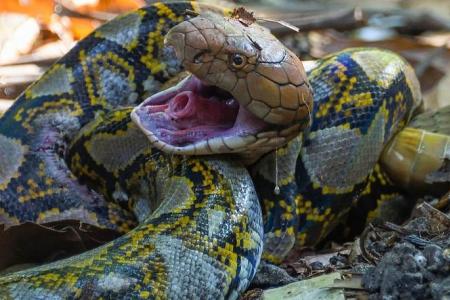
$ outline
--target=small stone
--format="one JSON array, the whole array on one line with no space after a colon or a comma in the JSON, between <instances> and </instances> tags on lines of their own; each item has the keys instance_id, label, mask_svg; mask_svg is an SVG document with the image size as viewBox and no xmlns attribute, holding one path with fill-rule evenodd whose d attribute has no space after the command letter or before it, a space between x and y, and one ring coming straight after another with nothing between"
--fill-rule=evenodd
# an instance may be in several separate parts
<instances>
[{"instance_id":1,"label":"small stone","mask_svg":"<svg viewBox=\"0 0 450 300\"><path fill-rule=\"evenodd\" d=\"M419 253L414 256L414 259L417 265L423 268L424 267L427 265L427 260L423 254Z\"/></svg>"},{"instance_id":2,"label":"small stone","mask_svg":"<svg viewBox=\"0 0 450 300\"><path fill-rule=\"evenodd\" d=\"M323 263L319 261L315 261L311 263L310 262L310 266L312 270L322 270L324 267Z\"/></svg>"}]
</instances>

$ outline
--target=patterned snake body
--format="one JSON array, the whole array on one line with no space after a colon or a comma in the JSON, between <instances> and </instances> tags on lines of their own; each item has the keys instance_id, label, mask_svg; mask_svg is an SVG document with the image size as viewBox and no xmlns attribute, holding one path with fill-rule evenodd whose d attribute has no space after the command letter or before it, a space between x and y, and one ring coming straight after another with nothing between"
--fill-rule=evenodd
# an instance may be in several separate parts
<instances>
[{"instance_id":1,"label":"patterned snake body","mask_svg":"<svg viewBox=\"0 0 450 300\"><path fill-rule=\"evenodd\" d=\"M399 191L388 188L384 190L382 186L391 186L391 181L377 163L384 147L397 131L405 125L420 102L421 97L418 83L411 66L391 52L377 49L357 49L343 51L324 58L307 74L314 93L313 124L308 132L295 138L285 147L278 149L278 180L281 190L279 195L273 195L275 153L270 154L258 162L254 169L254 181L259 195L265 206L265 258L277 262L294 246L315 245L331 231L354 206L358 208L365 207L363 212L358 212L350 222L358 222L358 219L365 219L369 210L377 209L369 199L384 196L386 201ZM383 195L376 195L377 188ZM358 199L362 204L356 203Z\"/></svg>"},{"instance_id":2,"label":"patterned snake body","mask_svg":"<svg viewBox=\"0 0 450 300\"><path fill-rule=\"evenodd\" d=\"M284 47L279 51L285 54L274 60L259 47L266 41L272 53L282 46L267 32L254 24L247 26L235 19L207 13L184 23L186 10L200 12L205 7L186 3L157 3L107 23L79 44L24 93L0 120L0 165L0 222L9 225L30 221L40 223L72 219L125 233L122 237L94 250L49 264L0 277L0 294L7 298L176 298L197 296L201 298L236 298L247 288L255 273L264 247L264 258L279 262L295 245L314 245L331 231L357 200L375 196L375 184L389 185L390 180L377 163L385 146L398 130L405 126L420 101L420 91L412 69L406 62L391 52L373 49L351 49L323 58L306 76L298 60ZM200 124L207 141L189 135L180 123L197 121L185 112L188 103L207 103L210 85L220 89L225 98L213 103L234 116L234 123L241 126L223 128L213 120ZM274 148L279 149L266 155L250 168L252 178L242 164L227 157L194 157L174 155L232 153L248 164ZM158 93L164 83L180 70L178 60L192 75L173 87ZM213 47L219 35L210 35L211 26L230 36L224 47ZM163 52L163 36L174 51ZM250 89L256 84L266 93L261 94ZM191 45L189 35L193 32L197 42ZM264 208L264 226L258 199ZM274 194L274 185L280 186L280 194ZM139 104L146 97L155 93L152 97ZM188 98L175 98L182 93ZM175 102L177 110L169 107Z\"/></svg>"},{"instance_id":3,"label":"patterned snake body","mask_svg":"<svg viewBox=\"0 0 450 300\"><path fill-rule=\"evenodd\" d=\"M135 229L110 243L80 255L32 269L18 272L0 279L0 294L15 299L63 299L84 298L95 299L99 297L110 298L175 299L195 297L213 299L227 298L234 299L247 288L256 271L262 251L262 216L256 195L250 178L243 167L226 161L189 159L185 161L174 159L170 156L156 152L151 154L153 161L144 168L150 178L163 177L153 193L164 199L163 203L150 217L146 217ZM204 189L194 188L200 186Z\"/></svg>"},{"instance_id":4,"label":"patterned snake body","mask_svg":"<svg viewBox=\"0 0 450 300\"><path fill-rule=\"evenodd\" d=\"M194 295L203 298L236 298L248 285L255 272L262 250L262 216L251 180L246 170L238 164L222 160L181 159L149 148L145 139L137 142L133 150L144 142L146 155L151 150L152 161L145 165L145 177L166 179L152 185L151 198L164 199L163 205L150 216L146 215L138 227L111 243L81 255L33 269L2 277L0 281L0 298L25 299L49 299L92 298L182 298ZM120 201L106 202L102 196L82 185L68 168L63 157L67 144L84 124L115 107L132 105L157 91L162 83L171 77L168 70L171 66L159 60L163 37L169 29L186 18L185 11L201 9L188 3L181 3L166 5L159 3L121 17L107 24L82 41L24 93L0 120L0 222L11 225L26 221L42 223L63 219L73 219L126 233L136 222L132 213L122 207ZM124 161L119 158L111 163L119 168Z\"/></svg>"}]
</instances>

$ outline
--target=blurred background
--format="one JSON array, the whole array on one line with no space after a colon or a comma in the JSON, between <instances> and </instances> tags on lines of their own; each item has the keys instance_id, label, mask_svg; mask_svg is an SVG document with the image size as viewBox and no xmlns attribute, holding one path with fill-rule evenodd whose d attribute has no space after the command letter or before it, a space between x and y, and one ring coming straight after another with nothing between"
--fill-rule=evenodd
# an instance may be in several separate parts
<instances>
[{"instance_id":1,"label":"blurred background","mask_svg":"<svg viewBox=\"0 0 450 300\"><path fill-rule=\"evenodd\" d=\"M340 49L358 46L373 46L391 49L405 57L414 67L422 85L427 110L450 104L450 1L432 0L370 0L317 0L313 1L291 0L245 0L240 1L201 1L231 7L243 6L253 13L266 26L300 57L304 60L313 60ZM101 24L119 14L156 1L134 0L0 0L0 115L29 84L35 80L54 62L63 55L81 39ZM299 28L301 32L296 32L281 22L273 21L282 21L287 22Z\"/></svg>"}]
</instances>

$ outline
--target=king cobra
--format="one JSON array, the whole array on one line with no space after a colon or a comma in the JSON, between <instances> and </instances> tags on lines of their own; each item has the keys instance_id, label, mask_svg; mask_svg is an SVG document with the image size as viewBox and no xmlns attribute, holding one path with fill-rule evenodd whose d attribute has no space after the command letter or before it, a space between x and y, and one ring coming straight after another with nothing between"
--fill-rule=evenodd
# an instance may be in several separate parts
<instances>
[{"instance_id":1,"label":"king cobra","mask_svg":"<svg viewBox=\"0 0 450 300\"><path fill-rule=\"evenodd\" d=\"M102 26L80 42L22 94L0 120L0 222L8 226L29 222L42 224L64 220L74 220L123 233L120 237L104 245L78 255L0 277L0 295L2 299L71 299L88 298L163 299L167 298L236 299L250 284L261 258L270 262L280 262L294 246L317 245L352 210L364 206L363 220L381 214L380 206L399 193L394 187L393 161L405 148L401 129L408 123L421 100L419 85L410 64L389 51L363 48L346 50L323 58L306 74L301 61L262 26L243 21L228 11L202 4L182 2L166 4L158 3L118 17ZM449 153L449 135L409 127L409 136L428 136L417 143L424 150L428 141L441 146L403 156L406 174L417 174L397 185L415 184L441 167ZM423 170L413 163L418 157L433 164L423 163Z\"/></svg>"}]
</instances>

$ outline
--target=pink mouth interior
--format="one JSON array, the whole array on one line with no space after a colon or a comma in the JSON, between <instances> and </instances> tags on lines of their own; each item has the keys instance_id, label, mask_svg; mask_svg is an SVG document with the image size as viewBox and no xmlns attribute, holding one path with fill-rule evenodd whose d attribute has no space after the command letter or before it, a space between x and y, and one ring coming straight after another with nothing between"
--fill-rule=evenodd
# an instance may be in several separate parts
<instances>
[{"instance_id":1,"label":"pink mouth interior","mask_svg":"<svg viewBox=\"0 0 450 300\"><path fill-rule=\"evenodd\" d=\"M135 111L143 127L162 141L173 146L184 146L215 137L244 136L257 133L268 127L266 123L256 117L239 104L229 93L216 87L203 84L196 76L191 75L177 86L154 95L143 102Z\"/></svg>"}]
</instances>

